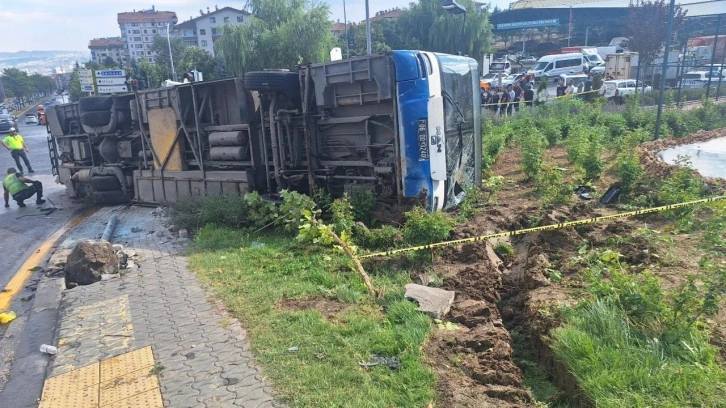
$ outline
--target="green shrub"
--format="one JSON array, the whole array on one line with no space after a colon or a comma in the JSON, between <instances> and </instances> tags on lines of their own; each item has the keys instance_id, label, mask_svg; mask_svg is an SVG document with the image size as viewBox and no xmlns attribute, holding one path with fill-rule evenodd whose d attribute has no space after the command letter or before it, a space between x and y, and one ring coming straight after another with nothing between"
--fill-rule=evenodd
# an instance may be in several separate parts
<instances>
[{"instance_id":1,"label":"green shrub","mask_svg":"<svg viewBox=\"0 0 726 408\"><path fill-rule=\"evenodd\" d=\"M534 128L530 128L529 130L520 135L519 139L522 155L521 167L528 180L536 180L542 166L544 156L545 140L539 131Z\"/></svg>"},{"instance_id":2,"label":"green shrub","mask_svg":"<svg viewBox=\"0 0 726 408\"><path fill-rule=\"evenodd\" d=\"M641 177L643 173L643 169L636 151L634 150L625 150L617 160L615 169L616 173L620 179L620 183L621 191L624 196L628 196L633 193L635 185Z\"/></svg>"},{"instance_id":3,"label":"green shrub","mask_svg":"<svg viewBox=\"0 0 726 408\"><path fill-rule=\"evenodd\" d=\"M180 200L172 205L172 218L176 226L192 232L206 225L210 225L225 226L233 228L243 228L248 226L249 209L246 202L242 197L238 196L224 195L226 196L210 196L204 197L200 196L188 197Z\"/></svg>"},{"instance_id":4,"label":"green shrub","mask_svg":"<svg viewBox=\"0 0 726 408\"><path fill-rule=\"evenodd\" d=\"M278 218L277 206L273 203L265 200L256 192L252 192L245 194L244 200L248 207L248 220L249 226L258 229L266 227L273 224Z\"/></svg>"},{"instance_id":5,"label":"green shrub","mask_svg":"<svg viewBox=\"0 0 726 408\"><path fill-rule=\"evenodd\" d=\"M535 184L535 193L539 195L541 202L546 205L554 204L555 205L565 204L571 201L572 197L572 188L565 182L561 171L552 167L546 166L539 174Z\"/></svg>"},{"instance_id":6,"label":"green shrub","mask_svg":"<svg viewBox=\"0 0 726 408\"><path fill-rule=\"evenodd\" d=\"M355 223L353 212L353 208L347 195L347 194L342 197L334 200L331 207L332 213L332 226L334 231L339 235L344 234L342 233L350 234Z\"/></svg>"},{"instance_id":7,"label":"green shrub","mask_svg":"<svg viewBox=\"0 0 726 408\"><path fill-rule=\"evenodd\" d=\"M374 250L384 250L399 247L404 241L404 236L400 230L390 225L385 225L379 228L369 230L360 228L361 229L356 228L356 241L363 247Z\"/></svg>"},{"instance_id":8,"label":"green shrub","mask_svg":"<svg viewBox=\"0 0 726 408\"><path fill-rule=\"evenodd\" d=\"M321 187L316 187L314 191L313 197L312 197L318 208L325 214L331 214L331 206L333 201L332 197L326 189Z\"/></svg>"},{"instance_id":9,"label":"green shrub","mask_svg":"<svg viewBox=\"0 0 726 408\"><path fill-rule=\"evenodd\" d=\"M403 229L403 235L406 243L412 245L421 245L443 241L449 238L455 224L455 220L447 214L441 211L433 212L429 212L425 209L421 207L414 207L412 210L405 213L406 219Z\"/></svg>"},{"instance_id":10,"label":"green shrub","mask_svg":"<svg viewBox=\"0 0 726 408\"><path fill-rule=\"evenodd\" d=\"M300 226L307 222L304 213L307 212L312 212L316 209L316 205L312 198L306 195L293 191L283 190L280 194L284 202L279 207L279 215L275 220L275 224L282 227L284 231L297 234Z\"/></svg>"},{"instance_id":11,"label":"green shrub","mask_svg":"<svg viewBox=\"0 0 726 408\"><path fill-rule=\"evenodd\" d=\"M359 221L369 225L372 221L372 216L376 201L373 191L369 189L357 189L352 192L350 198L350 203L352 210L353 218L357 221Z\"/></svg>"}]
</instances>

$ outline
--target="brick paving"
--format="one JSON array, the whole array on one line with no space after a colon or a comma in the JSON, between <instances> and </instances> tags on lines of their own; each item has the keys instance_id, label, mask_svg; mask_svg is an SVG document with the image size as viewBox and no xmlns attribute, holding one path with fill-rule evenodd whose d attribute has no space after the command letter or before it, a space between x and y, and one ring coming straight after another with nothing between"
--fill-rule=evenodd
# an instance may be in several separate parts
<instances>
[{"instance_id":1,"label":"brick paving","mask_svg":"<svg viewBox=\"0 0 726 408\"><path fill-rule=\"evenodd\" d=\"M166 226L167 220L160 210L146 207L105 208L87 220L67 237L60 247L69 247L79 240L99 238L111 213L119 218L111 243L122 245L132 261L138 265L122 271L118 277L65 291L61 302L61 318L57 335L58 353L50 364L49 377L113 356L150 345L159 368L161 390L165 407L173 408L198 407L278 407L283 406L273 400L272 391L250 352L243 328L209 297L188 268L184 252L187 242L172 235Z\"/></svg>"}]
</instances>

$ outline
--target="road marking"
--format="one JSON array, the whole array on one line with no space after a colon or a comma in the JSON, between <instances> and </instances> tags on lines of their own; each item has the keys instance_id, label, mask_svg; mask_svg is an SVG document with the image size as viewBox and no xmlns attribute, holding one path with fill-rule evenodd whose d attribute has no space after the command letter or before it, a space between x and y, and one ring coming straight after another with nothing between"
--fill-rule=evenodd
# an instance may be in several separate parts
<instances>
[{"instance_id":1,"label":"road marking","mask_svg":"<svg viewBox=\"0 0 726 408\"><path fill-rule=\"evenodd\" d=\"M18 294L23 288L25 283L32 273L34 268L40 265L43 259L44 259L61 236L87 218L98 209L94 208L78 216L69 222L46 239L25 261L14 275L0 294L0 311L7 310L14 296Z\"/></svg>"}]
</instances>

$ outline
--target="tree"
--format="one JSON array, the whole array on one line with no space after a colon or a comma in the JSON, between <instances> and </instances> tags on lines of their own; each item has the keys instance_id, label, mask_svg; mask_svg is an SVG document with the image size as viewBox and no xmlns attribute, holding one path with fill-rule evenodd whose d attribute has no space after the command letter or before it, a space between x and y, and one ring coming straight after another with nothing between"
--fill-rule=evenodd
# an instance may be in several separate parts
<instances>
[{"instance_id":1,"label":"tree","mask_svg":"<svg viewBox=\"0 0 726 408\"><path fill-rule=\"evenodd\" d=\"M222 56L227 74L240 75L245 72L259 70L266 68L293 68L299 64L307 62L321 62L327 59L330 49L334 46L335 41L330 31L329 10L327 4L301 0L250 0L252 16L245 25L226 26L222 35L215 43L215 51Z\"/></svg>"},{"instance_id":2,"label":"tree","mask_svg":"<svg viewBox=\"0 0 726 408\"><path fill-rule=\"evenodd\" d=\"M191 46L184 49L179 59L178 68L178 72L186 72L194 70L202 72L206 80L219 79L216 76L217 70L216 66L218 62L209 52L199 47Z\"/></svg>"},{"instance_id":3,"label":"tree","mask_svg":"<svg viewBox=\"0 0 726 408\"><path fill-rule=\"evenodd\" d=\"M31 93L30 82L27 73L16 68L7 68L3 70L3 84L7 94L9 96L21 99Z\"/></svg>"},{"instance_id":4,"label":"tree","mask_svg":"<svg viewBox=\"0 0 726 408\"><path fill-rule=\"evenodd\" d=\"M164 78L173 78L173 73L171 67L171 60L169 52L169 46L170 44L174 63L177 63L183 54L185 47L183 40L180 38L170 38L169 40L162 36L156 36L154 38L151 50L156 53L155 60L158 71L162 76ZM182 71L175 64L174 69L178 72Z\"/></svg>"},{"instance_id":5,"label":"tree","mask_svg":"<svg viewBox=\"0 0 726 408\"><path fill-rule=\"evenodd\" d=\"M666 43L666 36L669 6L664 0L639 0L629 6L625 25L626 35L629 39L629 46L632 51L638 52L639 56L638 78L642 76L640 67L648 67L655 59L661 51ZM686 13L680 7L675 6L673 22L673 33L682 25Z\"/></svg>"},{"instance_id":6,"label":"tree","mask_svg":"<svg viewBox=\"0 0 726 408\"><path fill-rule=\"evenodd\" d=\"M143 81L143 88L155 88L160 86L164 78L169 78L165 74L164 67L157 64L150 63L147 59L142 57L138 62L138 76L137 80Z\"/></svg>"},{"instance_id":7,"label":"tree","mask_svg":"<svg viewBox=\"0 0 726 408\"><path fill-rule=\"evenodd\" d=\"M110 56L106 56L103 60L103 65L108 68L114 68L118 66L118 65L114 59Z\"/></svg>"},{"instance_id":8,"label":"tree","mask_svg":"<svg viewBox=\"0 0 726 408\"><path fill-rule=\"evenodd\" d=\"M472 0L461 0L460 4L466 8L466 14L453 15L440 7L441 2L437 0L420 0L418 4L412 2L410 7L402 12L397 22L398 32L402 34L403 47L408 48L450 53L455 54L460 51L464 54L480 60L482 56L490 51L491 26L488 20L488 9L480 10Z\"/></svg>"},{"instance_id":9,"label":"tree","mask_svg":"<svg viewBox=\"0 0 726 408\"><path fill-rule=\"evenodd\" d=\"M391 50L404 48L401 35L399 34L397 25L395 22L387 20L377 20L371 22L371 48L373 53L385 52ZM365 55L367 51L366 28L366 24L359 24L351 28L354 40L354 47L350 49L351 55ZM341 37L341 49L345 50L345 38Z\"/></svg>"}]
</instances>

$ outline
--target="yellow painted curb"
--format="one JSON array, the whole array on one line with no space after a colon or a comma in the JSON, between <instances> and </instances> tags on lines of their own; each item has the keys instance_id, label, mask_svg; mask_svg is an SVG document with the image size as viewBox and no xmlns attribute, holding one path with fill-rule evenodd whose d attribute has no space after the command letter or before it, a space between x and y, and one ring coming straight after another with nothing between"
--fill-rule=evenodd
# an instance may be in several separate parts
<instances>
[{"instance_id":1,"label":"yellow painted curb","mask_svg":"<svg viewBox=\"0 0 726 408\"><path fill-rule=\"evenodd\" d=\"M55 243L61 236L87 218L98 209L94 208L78 216L69 222L46 239L25 261L14 275L0 294L0 311L7 310L13 297L22 290L23 286L34 270L48 254Z\"/></svg>"}]
</instances>

